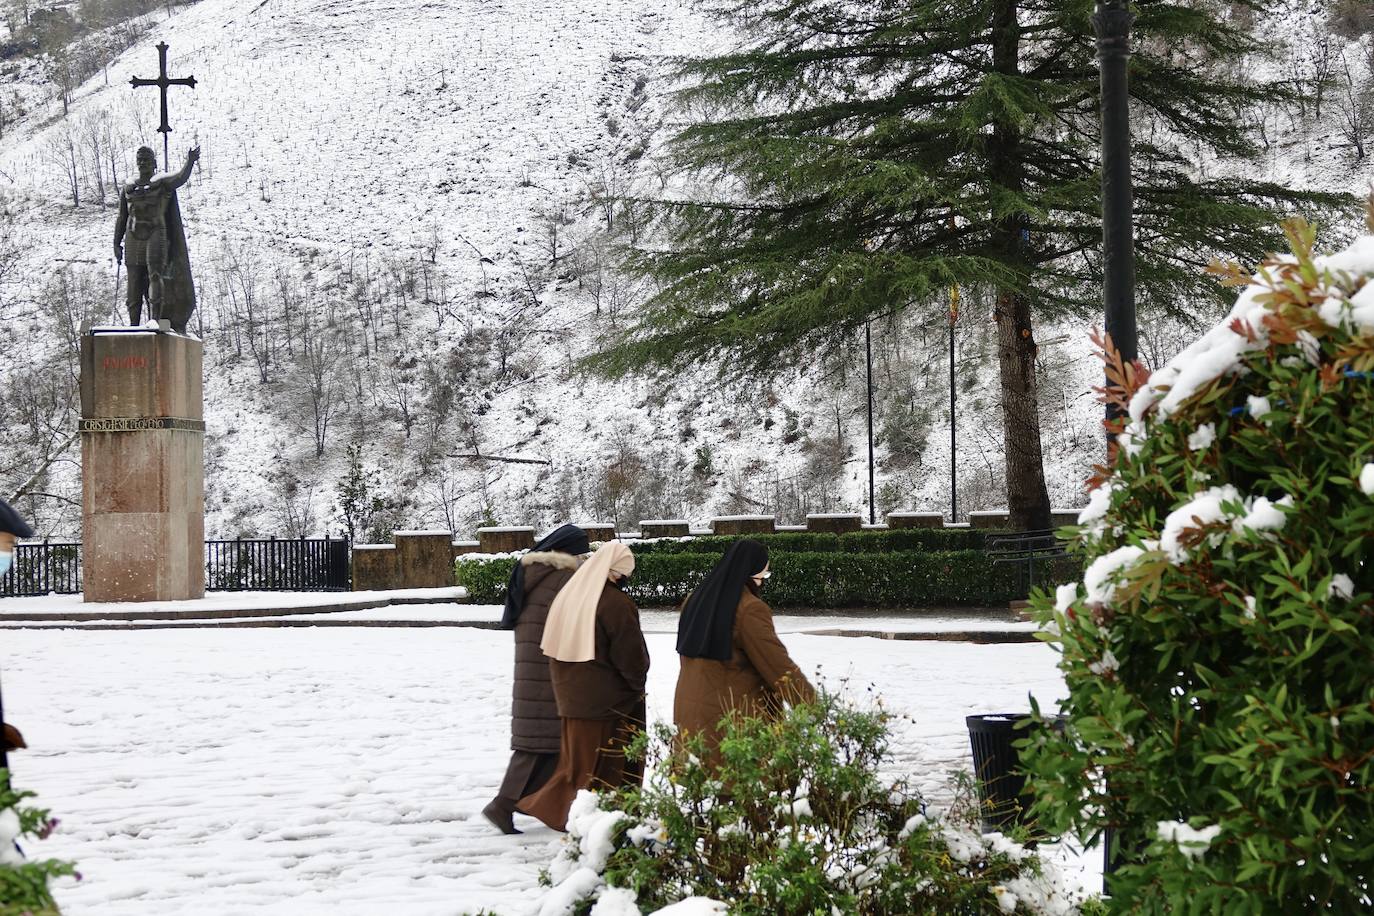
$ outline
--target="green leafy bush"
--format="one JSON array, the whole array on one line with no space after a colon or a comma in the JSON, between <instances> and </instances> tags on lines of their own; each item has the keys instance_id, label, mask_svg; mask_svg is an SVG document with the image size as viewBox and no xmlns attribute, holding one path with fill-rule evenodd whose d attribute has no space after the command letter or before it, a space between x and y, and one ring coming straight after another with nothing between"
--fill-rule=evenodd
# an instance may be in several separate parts
<instances>
[{"instance_id":1,"label":"green leafy bush","mask_svg":"<svg viewBox=\"0 0 1374 916\"><path fill-rule=\"evenodd\" d=\"M0 769L0 916L55 916L57 909L48 887L48 882L55 877L77 874L72 864L55 860L29 860L18 855L13 845L16 840L27 838L38 840L45 839L58 824L48 811L27 806L26 801L35 795L30 791L17 792L10 786L8 769Z\"/></svg>"},{"instance_id":2,"label":"green leafy bush","mask_svg":"<svg viewBox=\"0 0 1374 916\"><path fill-rule=\"evenodd\" d=\"M1024 597L1015 566L995 564L989 555L979 550L951 552L852 553L848 552L774 553L770 561L774 574L767 584L765 598L776 607L791 608L997 606ZM636 547L636 570L627 591L643 607L679 606L718 560L719 554L666 553L641 553ZM456 581L468 590L471 601L478 603L501 603L514 559L458 559ZM1078 573L1077 560L1065 560L1048 567L1037 566L1037 575L1062 582Z\"/></svg>"},{"instance_id":3,"label":"green leafy bush","mask_svg":"<svg viewBox=\"0 0 1374 916\"><path fill-rule=\"evenodd\" d=\"M1042 824L1089 838L1111 827L1123 863L1113 880L1114 909L1136 913L1356 913L1374 906L1374 380L1374 238L1323 262L1312 257L1312 231L1291 223L1296 258L1269 261L1224 322L1146 381L1107 356L1116 399L1131 409L1111 475L1095 489L1077 532L1077 547L1090 562L1081 581L1035 600L1069 689L1066 729L1028 750ZM1235 286L1250 282L1238 268L1216 268Z\"/></svg>"},{"instance_id":4,"label":"green leafy bush","mask_svg":"<svg viewBox=\"0 0 1374 916\"><path fill-rule=\"evenodd\" d=\"M888 716L880 707L862 711L824 694L816 705L792 709L783 720L726 719L717 768L706 766L700 737L678 742L668 726L658 725L652 741L642 736L635 750L657 760L645 785L602 796L581 792L569 816L569 840L549 871L552 887L544 901L545 910L589 914L594 904L609 911L646 913L694 897L727 903L736 916L939 914L1072 913L1076 905L1052 870L1021 845L999 834L982 835L975 824L973 807L964 804L942 819L927 812L921 798L903 781L888 785L876 776L888 747Z\"/></svg>"},{"instance_id":5,"label":"green leafy bush","mask_svg":"<svg viewBox=\"0 0 1374 916\"><path fill-rule=\"evenodd\" d=\"M840 536L840 549L847 552L892 552L986 550L988 538L1003 532L974 529L924 529L914 528L883 531L870 530L850 533Z\"/></svg>"},{"instance_id":6,"label":"green leafy bush","mask_svg":"<svg viewBox=\"0 0 1374 916\"><path fill-rule=\"evenodd\" d=\"M507 586L512 571L517 560L513 558L495 558L471 559L460 556L455 563L455 583L467 590L469 601L480 604L504 604Z\"/></svg>"}]
</instances>

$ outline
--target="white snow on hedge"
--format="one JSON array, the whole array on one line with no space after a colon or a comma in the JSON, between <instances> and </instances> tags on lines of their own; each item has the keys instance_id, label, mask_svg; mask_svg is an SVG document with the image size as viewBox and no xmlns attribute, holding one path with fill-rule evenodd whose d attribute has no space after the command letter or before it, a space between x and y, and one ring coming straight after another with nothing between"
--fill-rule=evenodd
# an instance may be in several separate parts
<instances>
[{"instance_id":1,"label":"white snow on hedge","mask_svg":"<svg viewBox=\"0 0 1374 916\"><path fill-rule=\"evenodd\" d=\"M23 864L24 858L18 851L15 842L21 834L21 823L17 811L13 808L6 808L0 811L0 866L17 866Z\"/></svg>"},{"instance_id":2,"label":"white snow on hedge","mask_svg":"<svg viewBox=\"0 0 1374 916\"><path fill-rule=\"evenodd\" d=\"M1353 597L1355 590L1355 585L1350 575L1339 573L1333 576L1328 588L1328 596L1348 600Z\"/></svg>"},{"instance_id":3,"label":"white snow on hedge","mask_svg":"<svg viewBox=\"0 0 1374 916\"><path fill-rule=\"evenodd\" d=\"M603 891L590 912L590 916L642 916L642 912L638 906L634 892L623 888L608 887Z\"/></svg>"},{"instance_id":4,"label":"white snow on hedge","mask_svg":"<svg viewBox=\"0 0 1374 916\"><path fill-rule=\"evenodd\" d=\"M728 912L728 904L719 901L703 897L691 897L655 911L649 916L719 916Z\"/></svg>"},{"instance_id":5,"label":"white snow on hedge","mask_svg":"<svg viewBox=\"0 0 1374 916\"><path fill-rule=\"evenodd\" d=\"M1244 531L1261 532L1269 532L1281 530L1286 523L1286 516L1282 509L1293 507L1293 500L1291 496L1285 496L1276 502L1272 502L1266 497L1256 497L1253 502L1247 501L1248 508L1245 516L1233 524L1233 528L1238 534Z\"/></svg>"},{"instance_id":6,"label":"white snow on hedge","mask_svg":"<svg viewBox=\"0 0 1374 916\"><path fill-rule=\"evenodd\" d=\"M578 844L582 863L598 872L603 871L610 856L616 850L613 838L616 827L628 817L624 812L616 810L605 810L600 807L599 798L595 793L584 789L579 791L570 809L567 822L569 838Z\"/></svg>"},{"instance_id":7,"label":"white snow on hedge","mask_svg":"<svg viewBox=\"0 0 1374 916\"><path fill-rule=\"evenodd\" d=\"M1110 604L1114 598L1119 574L1131 567L1145 552L1141 547L1126 545L1095 559L1085 571L1083 582L1086 592L1086 600L1091 603Z\"/></svg>"},{"instance_id":8,"label":"white snow on hedge","mask_svg":"<svg viewBox=\"0 0 1374 916\"><path fill-rule=\"evenodd\" d=\"M1090 663L1088 666L1090 672L1100 677L1106 674L1119 670L1119 661L1110 648L1105 650L1102 657L1098 662Z\"/></svg>"},{"instance_id":9,"label":"white snow on hedge","mask_svg":"<svg viewBox=\"0 0 1374 916\"><path fill-rule=\"evenodd\" d=\"M1222 832L1219 824L1195 829L1185 822L1179 821L1158 821L1157 826L1157 836L1161 841L1174 843L1185 856L1195 859L1207 851L1213 841Z\"/></svg>"},{"instance_id":10,"label":"white snow on hedge","mask_svg":"<svg viewBox=\"0 0 1374 916\"><path fill-rule=\"evenodd\" d=\"M1316 309L1322 320L1333 327L1347 326L1359 333L1374 332L1374 286L1367 283L1347 300L1333 296ZM1327 257L1316 259L1317 266L1338 273L1344 273L1354 276L1365 274L1374 274L1374 237L1365 237L1358 240L1344 251Z\"/></svg>"},{"instance_id":11,"label":"white snow on hedge","mask_svg":"<svg viewBox=\"0 0 1374 916\"><path fill-rule=\"evenodd\" d=\"M1088 525L1102 520L1109 510L1112 496L1117 488L1110 484L1102 484L1090 492L1087 506L1081 510L1078 516L1078 524L1083 525Z\"/></svg>"},{"instance_id":12,"label":"white snow on hedge","mask_svg":"<svg viewBox=\"0 0 1374 916\"><path fill-rule=\"evenodd\" d=\"M1144 432L1145 417L1150 408L1157 406L1157 416L1168 417L1205 386L1223 376L1237 371L1246 355L1267 346L1267 333L1260 320L1267 307L1257 300L1268 291L1263 286L1255 285L1248 288L1239 298L1225 319L1151 375L1149 382L1134 395L1129 406L1129 415L1134 424L1140 424L1140 432ZM1233 331L1230 325L1237 321L1253 330L1254 341Z\"/></svg>"},{"instance_id":13,"label":"white snow on hedge","mask_svg":"<svg viewBox=\"0 0 1374 916\"><path fill-rule=\"evenodd\" d=\"M578 904L596 892L604 884L601 875L589 868L583 867L577 869L560 881L547 894L541 902L538 916L572 916Z\"/></svg>"},{"instance_id":14,"label":"white snow on hedge","mask_svg":"<svg viewBox=\"0 0 1374 916\"><path fill-rule=\"evenodd\" d=\"M1236 534L1275 532L1282 529L1287 521L1283 509L1293 506L1292 496L1284 496L1275 502L1265 497L1250 498L1242 496L1234 486L1228 484L1202 491L1170 513L1166 518L1160 545L1172 563L1181 564L1189 560L1189 550L1180 542L1185 532L1229 522L1232 531ZM1207 544L1214 545L1224 537L1224 532L1217 531L1207 539ZM1245 513L1239 515L1225 507L1239 503Z\"/></svg>"},{"instance_id":15,"label":"white snow on hedge","mask_svg":"<svg viewBox=\"0 0 1374 916\"><path fill-rule=\"evenodd\" d=\"M1359 487L1364 494L1374 496L1374 463L1366 463L1361 470L1359 477Z\"/></svg>"},{"instance_id":16,"label":"white snow on hedge","mask_svg":"<svg viewBox=\"0 0 1374 916\"><path fill-rule=\"evenodd\" d=\"M1148 431L1146 416L1156 407L1155 417L1167 418L1212 381L1243 371L1245 357L1268 346L1268 332L1261 320L1270 307L1263 299L1271 292L1258 275L1240 296L1226 318L1151 375L1149 382L1134 395L1129 406L1130 423L1121 445L1133 455ZM1374 282L1368 282L1347 299L1339 289L1328 288L1328 298L1316 306L1317 315L1332 328L1347 327L1358 333L1374 333ZM1314 260L1318 269L1355 277L1374 273L1374 237L1361 238L1344 251ZM1318 360L1318 343L1309 332L1301 332L1299 342L1305 357L1315 364ZM1250 413L1258 418L1271 411L1266 397L1251 397L1249 404ZM1246 333L1233 331L1233 325Z\"/></svg>"},{"instance_id":17,"label":"white snow on hedge","mask_svg":"<svg viewBox=\"0 0 1374 916\"><path fill-rule=\"evenodd\" d=\"M1207 423L1197 428L1188 438L1188 448L1193 451L1208 450L1215 440L1215 424Z\"/></svg>"}]
</instances>

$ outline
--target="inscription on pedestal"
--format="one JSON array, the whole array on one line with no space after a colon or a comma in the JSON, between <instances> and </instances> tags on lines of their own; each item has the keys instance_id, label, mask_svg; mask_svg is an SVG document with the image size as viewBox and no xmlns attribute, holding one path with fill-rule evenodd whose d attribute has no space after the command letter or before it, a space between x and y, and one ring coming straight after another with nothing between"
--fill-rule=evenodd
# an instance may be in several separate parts
<instances>
[{"instance_id":1,"label":"inscription on pedestal","mask_svg":"<svg viewBox=\"0 0 1374 916\"><path fill-rule=\"evenodd\" d=\"M84 419L79 422L79 432L129 432L147 430L176 429L203 433L205 429L204 421L179 418L161 417Z\"/></svg>"},{"instance_id":2,"label":"inscription on pedestal","mask_svg":"<svg viewBox=\"0 0 1374 916\"><path fill-rule=\"evenodd\" d=\"M102 361L101 368L105 370L120 369L134 369L143 370L148 368L148 359L144 356L125 356L121 357L111 356L105 356Z\"/></svg>"}]
</instances>

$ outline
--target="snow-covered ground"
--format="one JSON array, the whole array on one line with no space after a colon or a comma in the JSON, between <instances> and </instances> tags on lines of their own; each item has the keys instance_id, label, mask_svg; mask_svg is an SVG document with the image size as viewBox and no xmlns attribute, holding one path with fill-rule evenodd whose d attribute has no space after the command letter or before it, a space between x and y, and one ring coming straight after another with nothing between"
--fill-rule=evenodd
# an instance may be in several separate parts
<instances>
[{"instance_id":1,"label":"snow-covered ground","mask_svg":"<svg viewBox=\"0 0 1374 916\"><path fill-rule=\"evenodd\" d=\"M450 608L454 602L466 596L465 588L446 588L400 589L381 591L330 592L326 591L268 592L212 591L198 599L140 602L84 602L82 594L32 596L5 598L0 604L0 620L91 619L99 616L162 619L221 616L240 613L246 616L263 616L263 612L279 611L282 615L321 613L335 608L364 609L419 603Z\"/></svg>"},{"instance_id":2,"label":"snow-covered ground","mask_svg":"<svg viewBox=\"0 0 1374 916\"><path fill-rule=\"evenodd\" d=\"M65 916L204 913L459 914L489 907L508 916L530 913L540 894L538 876L562 841L559 835L523 817L524 836L497 835L478 813L494 792L506 759L512 643L510 633L472 628L342 629L198 629L125 632L62 630L4 632L3 664L7 718L21 727L34 750L14 755L18 778L63 820L59 832L32 851L77 860L84 880L60 884L59 897ZM969 766L965 714L1025 710L1029 693L1048 706L1064 694L1051 649L1037 644L983 646L788 634L785 639L802 666L867 703L870 685L897 714L892 771L911 774L934 801L950 798L949 772ZM671 628L646 619L654 665L650 680L650 716L668 717L677 670ZM874 618L843 618L845 627L868 628Z\"/></svg>"},{"instance_id":3,"label":"snow-covered ground","mask_svg":"<svg viewBox=\"0 0 1374 916\"><path fill-rule=\"evenodd\" d=\"M493 627L502 619L503 606L458 603L466 594L462 588L339 593L315 592L214 592L199 600L132 603L83 603L79 594L4 599L0 604L0 629L31 626L62 628L123 626L134 628L150 626L189 627L248 624L272 625L283 622L309 626L384 624L447 624L482 627ZM837 613L775 613L775 625L780 633L821 633L827 630L869 634L1030 633L1036 625L1000 609L954 608L907 611L850 610ZM642 628L649 633L676 633L678 614L676 610L652 609L641 611Z\"/></svg>"}]
</instances>

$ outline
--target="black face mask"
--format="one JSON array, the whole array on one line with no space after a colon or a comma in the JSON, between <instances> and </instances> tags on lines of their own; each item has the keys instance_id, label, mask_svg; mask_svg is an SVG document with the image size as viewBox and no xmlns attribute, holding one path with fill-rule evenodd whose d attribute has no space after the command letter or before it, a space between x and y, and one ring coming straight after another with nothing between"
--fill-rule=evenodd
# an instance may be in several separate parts
<instances>
[{"instance_id":1,"label":"black face mask","mask_svg":"<svg viewBox=\"0 0 1374 916\"><path fill-rule=\"evenodd\" d=\"M614 580L610 583L619 590L624 591L631 583L632 576L626 576L618 580Z\"/></svg>"}]
</instances>

